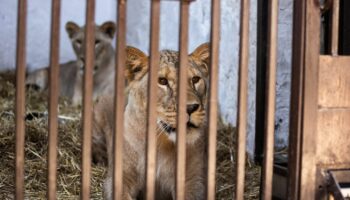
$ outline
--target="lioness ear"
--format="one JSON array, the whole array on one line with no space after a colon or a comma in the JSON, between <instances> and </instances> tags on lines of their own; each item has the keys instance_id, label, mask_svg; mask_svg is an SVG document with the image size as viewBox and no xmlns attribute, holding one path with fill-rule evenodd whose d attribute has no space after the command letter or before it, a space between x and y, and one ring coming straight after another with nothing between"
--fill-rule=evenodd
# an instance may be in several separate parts
<instances>
[{"instance_id":1,"label":"lioness ear","mask_svg":"<svg viewBox=\"0 0 350 200\"><path fill-rule=\"evenodd\" d=\"M126 48L127 59L126 60L126 68L125 72L128 82L141 79L146 72L147 72L148 66L148 57L140 50L134 47L128 46Z\"/></svg>"},{"instance_id":2,"label":"lioness ear","mask_svg":"<svg viewBox=\"0 0 350 200\"><path fill-rule=\"evenodd\" d=\"M116 27L115 23L111 21L108 21L104 23L100 26L100 30L112 39L113 39L116 29Z\"/></svg>"},{"instance_id":3,"label":"lioness ear","mask_svg":"<svg viewBox=\"0 0 350 200\"><path fill-rule=\"evenodd\" d=\"M210 43L204 43L195 49L190 55L194 60L202 62L203 70L205 70L204 72L208 73L209 68L208 68L210 60Z\"/></svg>"},{"instance_id":4,"label":"lioness ear","mask_svg":"<svg viewBox=\"0 0 350 200\"><path fill-rule=\"evenodd\" d=\"M76 32L77 33L80 29L80 27L75 23L70 21L68 22L67 22L65 27L68 34L69 38L72 38Z\"/></svg>"}]
</instances>

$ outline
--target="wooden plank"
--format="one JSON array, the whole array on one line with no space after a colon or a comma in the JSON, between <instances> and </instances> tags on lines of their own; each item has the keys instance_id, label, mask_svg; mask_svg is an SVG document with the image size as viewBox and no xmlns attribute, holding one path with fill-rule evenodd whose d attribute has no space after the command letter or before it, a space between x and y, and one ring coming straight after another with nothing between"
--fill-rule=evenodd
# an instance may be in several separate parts
<instances>
[{"instance_id":1,"label":"wooden plank","mask_svg":"<svg viewBox=\"0 0 350 200\"><path fill-rule=\"evenodd\" d=\"M325 108L350 108L350 56L341 56L337 57L327 56L320 56L319 83L319 98L318 103L320 107Z\"/></svg>"},{"instance_id":2,"label":"wooden plank","mask_svg":"<svg viewBox=\"0 0 350 200\"><path fill-rule=\"evenodd\" d=\"M24 199L24 163L25 129L25 82L26 60L26 40L27 8L27 0L20 0L18 3L17 33L16 66L16 107L15 111L16 113L15 117L16 127L16 155L15 164L16 168L15 187L15 199Z\"/></svg>"},{"instance_id":3,"label":"wooden plank","mask_svg":"<svg viewBox=\"0 0 350 200\"><path fill-rule=\"evenodd\" d=\"M320 109L318 112L318 124L317 129L318 133L317 142L318 146L317 151L317 164L322 164L333 165L343 163L350 163L350 147L349 143L350 129L350 108L348 109Z\"/></svg>"},{"instance_id":4,"label":"wooden plank","mask_svg":"<svg viewBox=\"0 0 350 200\"><path fill-rule=\"evenodd\" d=\"M117 33L116 50L115 87L114 112L114 137L113 148L114 158L113 162L114 166L113 171L113 195L114 199L122 199L123 191L123 144L124 136L123 138L124 130L124 109L125 99L124 95L125 85L125 67L126 51L125 53L126 45L126 0L119 0L117 4Z\"/></svg>"},{"instance_id":5,"label":"wooden plank","mask_svg":"<svg viewBox=\"0 0 350 200\"><path fill-rule=\"evenodd\" d=\"M250 0L242 0L241 3L240 33L239 73L238 90L238 110L237 127L238 131L236 137L237 144L236 148L237 156L237 160L235 170L236 174L236 178L235 183L236 183L235 194L234 199L240 200L244 200L245 163L246 157L246 143L247 121L247 110L248 88L248 75L249 53L249 26Z\"/></svg>"},{"instance_id":6,"label":"wooden plank","mask_svg":"<svg viewBox=\"0 0 350 200\"><path fill-rule=\"evenodd\" d=\"M189 9L190 3L187 1L181 1L180 6L180 44L179 42L180 50L179 56L180 58L180 63L178 71L178 91L177 130L177 134L176 143L177 147L176 172L176 200L183 200L187 197L185 196L186 166L186 130L187 114L186 110L187 106L187 87L188 83L187 79L188 61L188 43L189 21Z\"/></svg>"},{"instance_id":7,"label":"wooden plank","mask_svg":"<svg viewBox=\"0 0 350 200\"><path fill-rule=\"evenodd\" d=\"M299 185L300 189L299 199L315 199L316 185L316 170L317 124L317 110L318 88L318 73L319 65L320 39L320 10L319 5L314 3L314 1L303 1L306 7L305 28L305 41L304 45L305 51L305 55L302 66L304 71L303 84L302 119L302 125L301 129L302 133L301 140L301 166L300 181Z\"/></svg>"},{"instance_id":8,"label":"wooden plank","mask_svg":"<svg viewBox=\"0 0 350 200\"><path fill-rule=\"evenodd\" d=\"M95 0L87 0L86 13L85 43L86 47L85 54L84 79L83 106L83 113L82 136L82 167L82 173L81 196L81 200L86 200L90 199L90 189L91 167L91 152L92 130L92 116L93 108L92 104L93 78L94 55L95 33L95 24L94 20L95 10Z\"/></svg>"},{"instance_id":9,"label":"wooden plank","mask_svg":"<svg viewBox=\"0 0 350 200\"><path fill-rule=\"evenodd\" d=\"M59 43L60 29L60 10L61 4L60 0L53 0L52 3L51 33L51 42L50 61L49 96L49 112L48 141L49 139L48 146L48 187L47 196L49 200L56 200L57 176L57 153L58 119L58 94L60 90L59 87Z\"/></svg>"}]
</instances>

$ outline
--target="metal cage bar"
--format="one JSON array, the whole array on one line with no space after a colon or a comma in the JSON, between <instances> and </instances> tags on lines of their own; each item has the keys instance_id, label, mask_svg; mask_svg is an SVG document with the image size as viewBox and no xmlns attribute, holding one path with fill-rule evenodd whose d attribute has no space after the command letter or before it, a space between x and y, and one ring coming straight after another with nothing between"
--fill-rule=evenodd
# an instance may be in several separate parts
<instances>
[{"instance_id":1,"label":"metal cage bar","mask_svg":"<svg viewBox=\"0 0 350 200\"><path fill-rule=\"evenodd\" d=\"M16 65L16 113L15 117L16 123L16 158L15 163L16 167L16 171L15 186L16 184L15 193L15 199L24 199L24 159L25 133L25 80L26 58L26 41L27 9L27 0L21 0L18 2L17 37Z\"/></svg>"},{"instance_id":2,"label":"metal cage bar","mask_svg":"<svg viewBox=\"0 0 350 200\"><path fill-rule=\"evenodd\" d=\"M52 200L56 199L56 192L57 182L56 184L57 176L57 152L58 118L58 104L59 82L59 42L60 30L59 32L60 24L60 8L61 4L60 0L52 0L52 8L51 31L51 40L50 63L50 72L49 85L50 83L49 92L49 110L48 141L49 139L48 146L48 188L47 195L48 199Z\"/></svg>"},{"instance_id":3,"label":"metal cage bar","mask_svg":"<svg viewBox=\"0 0 350 200\"><path fill-rule=\"evenodd\" d=\"M249 22L250 0L242 0L241 3L240 36L239 75L238 98L238 114L237 125L238 132L236 140L237 155L236 168L236 178L235 199L240 200L244 200L244 187L245 171L246 149L247 108L248 88L248 75L249 53Z\"/></svg>"},{"instance_id":4,"label":"metal cage bar","mask_svg":"<svg viewBox=\"0 0 350 200\"><path fill-rule=\"evenodd\" d=\"M338 55L339 39L339 14L340 0L332 0L332 13L331 38L331 55L336 56L334 55Z\"/></svg>"},{"instance_id":5,"label":"metal cage bar","mask_svg":"<svg viewBox=\"0 0 350 200\"><path fill-rule=\"evenodd\" d=\"M180 200L184 200L186 198L185 194L186 166L186 121L187 115L186 111L187 99L187 85L188 53L188 47L189 9L190 1L181 1L180 6L180 37L179 44L180 48L179 57L179 63L180 63L178 71L178 91L177 130L176 142L177 148L176 171L176 199Z\"/></svg>"},{"instance_id":6,"label":"metal cage bar","mask_svg":"<svg viewBox=\"0 0 350 200\"><path fill-rule=\"evenodd\" d=\"M91 153L92 131L92 101L93 81L93 77L94 55L95 31L95 24L94 20L95 10L95 0L87 0L86 13L85 39L86 50L85 51L84 81L83 106L83 123L82 136L83 140L82 147L82 173L81 196L81 200L86 200L90 199L90 188L91 166Z\"/></svg>"},{"instance_id":7,"label":"metal cage bar","mask_svg":"<svg viewBox=\"0 0 350 200\"><path fill-rule=\"evenodd\" d=\"M216 172L216 154L217 132L217 106L218 76L219 54L220 27L220 0L211 0L211 19L210 58L210 66L209 70L210 76L209 93L208 116L209 121L208 128L208 161L207 184L207 200L215 200Z\"/></svg>"},{"instance_id":8,"label":"metal cage bar","mask_svg":"<svg viewBox=\"0 0 350 200\"><path fill-rule=\"evenodd\" d=\"M126 10L127 2L124 0L119 0L117 6L118 13L117 20L117 29L116 54L115 85L115 89L114 120L115 118L114 127L114 160L113 183L113 195L114 199L122 199L123 187L123 150L124 116L124 106L125 100L124 96L125 82L125 76L126 51Z\"/></svg>"},{"instance_id":9,"label":"metal cage bar","mask_svg":"<svg viewBox=\"0 0 350 200\"><path fill-rule=\"evenodd\" d=\"M152 0L151 3L151 24L150 47L149 74L148 81L148 115L147 138L147 142L146 146L147 151L146 170L146 200L153 200L155 196L155 185L156 163L157 158L156 149L157 144L156 131L156 122L157 118L156 111L156 101L151 101L151 97L157 97L157 86L159 63L159 41L160 7L160 0Z\"/></svg>"},{"instance_id":10,"label":"metal cage bar","mask_svg":"<svg viewBox=\"0 0 350 200\"><path fill-rule=\"evenodd\" d=\"M301 147L299 142L301 139L301 131L302 123L301 119L302 107L302 94L303 71L300 66L302 66L303 62L303 55L305 51L303 43L304 43L305 31L305 6L300 2L304 0L295 0L293 8L294 11L293 16L293 38L292 61L291 91L290 120L289 140L288 161L288 169L287 192L288 200L298 199L299 187L298 187L300 172L300 157Z\"/></svg>"},{"instance_id":11,"label":"metal cage bar","mask_svg":"<svg viewBox=\"0 0 350 200\"><path fill-rule=\"evenodd\" d=\"M262 195L263 199L267 200L272 198L272 184L274 152L274 127L275 115L276 77L277 53L277 42L278 20L278 0L269 0L268 31L268 41L267 74L267 88L266 113L265 130L264 155L263 164Z\"/></svg>"},{"instance_id":12,"label":"metal cage bar","mask_svg":"<svg viewBox=\"0 0 350 200\"><path fill-rule=\"evenodd\" d=\"M156 137L156 101L150 101L151 97L157 96L157 86L159 62L159 36L160 0L153 0L151 6L151 24L148 99L147 153L146 170L146 198L150 200L155 198L155 180L157 156L156 151L157 142ZM121 199L123 191L123 170L122 165L123 131L124 89L125 85L124 68L126 56L126 0L118 0L118 24L116 60L115 94L114 149L115 154L113 180L114 199ZM90 199L92 111L94 50L94 40L95 35L94 28L95 0L87 0L85 40L86 49L85 60L83 111L82 177L81 199ZM57 162L58 104L59 80L59 36L60 14L60 0L53 0L52 7L51 37L50 70L49 122L48 173L48 199L56 199ZM186 93L187 81L189 6L191 1L181 1L180 20L180 65L178 75L179 80L178 97L177 141L176 184L176 199L185 199L186 161ZM273 164L274 130L277 38L278 0L271 0L269 6L268 67L267 75L268 83L267 107L265 128L266 134L264 151L263 184L263 199L271 199ZM26 28L27 0L19 0L18 11L16 87L16 199L24 199L24 147L25 125L24 121L25 111L25 87L24 87L26 60L25 44L26 40ZM243 199L244 191L246 136L247 112L247 90L249 51L249 14L250 0L242 0L241 11L241 26L239 75L238 121L236 183L236 199ZM211 17L210 69L208 145L207 199L215 200L216 147L217 133L217 97L219 53L220 7L220 0L212 0ZM338 3L333 5L333 31L339 28L339 24L334 25L334 19L339 19L339 0L334 0ZM338 49L338 34L332 34L332 54L336 56Z\"/></svg>"}]
</instances>

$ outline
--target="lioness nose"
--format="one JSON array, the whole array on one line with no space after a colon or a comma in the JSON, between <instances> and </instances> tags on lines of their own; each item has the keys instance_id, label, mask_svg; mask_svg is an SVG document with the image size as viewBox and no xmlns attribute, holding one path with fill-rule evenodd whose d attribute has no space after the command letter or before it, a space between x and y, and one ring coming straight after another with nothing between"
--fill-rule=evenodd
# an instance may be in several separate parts
<instances>
[{"instance_id":1,"label":"lioness nose","mask_svg":"<svg viewBox=\"0 0 350 200\"><path fill-rule=\"evenodd\" d=\"M199 104L188 104L187 107L187 113L190 115L199 108Z\"/></svg>"}]
</instances>

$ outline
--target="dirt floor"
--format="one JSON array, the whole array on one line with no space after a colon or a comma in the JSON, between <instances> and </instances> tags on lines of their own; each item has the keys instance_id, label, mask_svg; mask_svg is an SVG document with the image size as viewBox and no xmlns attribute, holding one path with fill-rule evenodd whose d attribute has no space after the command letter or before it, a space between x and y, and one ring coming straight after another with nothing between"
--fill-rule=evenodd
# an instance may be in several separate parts
<instances>
[{"instance_id":1,"label":"dirt floor","mask_svg":"<svg viewBox=\"0 0 350 200\"><path fill-rule=\"evenodd\" d=\"M48 123L47 116L47 95L30 89L26 93L26 114L25 159L25 193L26 199L46 199L47 165L47 142L48 138L47 127ZM66 117L59 122L58 164L57 175L58 199L79 199L81 174L81 149L81 125L80 121L81 109L69 106L69 102L64 99L60 99L59 110L59 115ZM13 74L9 73L0 74L0 170L0 199L14 199L13 195L14 191L15 161L15 117L14 113L15 97L15 78ZM221 200L226 200L233 199L234 182L235 148L235 128L230 126L224 125L220 122L219 123L217 150L217 189L216 199ZM260 173L260 167L253 164L247 160L245 190L245 199L258 199L259 195ZM91 199L102 199L102 190L103 180L106 173L106 167L92 164Z\"/></svg>"}]
</instances>

